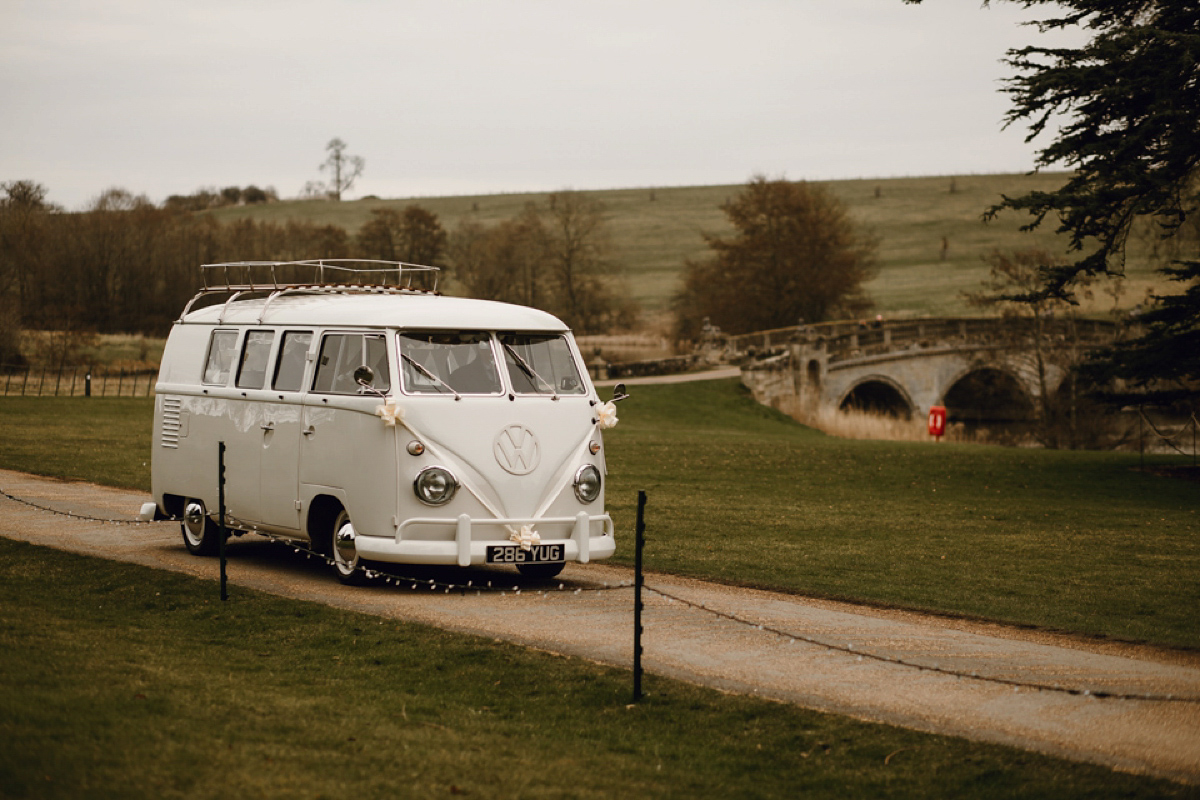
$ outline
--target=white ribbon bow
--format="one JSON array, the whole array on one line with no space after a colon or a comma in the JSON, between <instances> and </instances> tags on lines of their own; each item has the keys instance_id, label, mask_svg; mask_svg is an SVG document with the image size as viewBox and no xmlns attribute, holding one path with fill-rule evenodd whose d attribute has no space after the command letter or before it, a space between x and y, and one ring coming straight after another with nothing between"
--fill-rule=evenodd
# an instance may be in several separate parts
<instances>
[{"instance_id":1,"label":"white ribbon bow","mask_svg":"<svg viewBox=\"0 0 1200 800\"><path fill-rule=\"evenodd\" d=\"M618 422L617 410L614 402L610 401L604 404L597 409L597 426L601 429L610 429L616 426Z\"/></svg>"},{"instance_id":2,"label":"white ribbon bow","mask_svg":"<svg viewBox=\"0 0 1200 800\"><path fill-rule=\"evenodd\" d=\"M510 540L518 544L521 549L527 551L531 549L533 545L540 545L540 534L533 530L533 525L523 525L519 531L515 531L509 536Z\"/></svg>"},{"instance_id":3,"label":"white ribbon bow","mask_svg":"<svg viewBox=\"0 0 1200 800\"><path fill-rule=\"evenodd\" d=\"M387 403L376 407L375 414L381 417L385 425L389 427L394 427L398 422L402 422L404 415L403 409L393 404L393 402L389 401Z\"/></svg>"}]
</instances>

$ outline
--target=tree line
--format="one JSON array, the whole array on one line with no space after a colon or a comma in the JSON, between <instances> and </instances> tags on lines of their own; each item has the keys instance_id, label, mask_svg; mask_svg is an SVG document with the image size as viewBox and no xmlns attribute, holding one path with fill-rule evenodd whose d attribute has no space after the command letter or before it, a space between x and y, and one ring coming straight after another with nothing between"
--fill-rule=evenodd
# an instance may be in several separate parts
<instances>
[{"instance_id":1,"label":"tree line","mask_svg":"<svg viewBox=\"0 0 1200 800\"><path fill-rule=\"evenodd\" d=\"M162 337L201 284L200 264L239 261L290 261L314 258L362 258L446 266L452 292L488 299L521 302L555 313L580 332L597 332L633 320L637 311L615 273L602 205L577 192L557 192L546 207L529 206L518 218L489 226L467 219L450 235L435 214L415 204L400 210L378 207L355 235L338 226L299 221L276 222L245 219L227 223L172 202L157 206L145 197L120 189L108 190L81 212L66 213L46 201L47 189L33 181L11 181L0 187L0 363L21 363L19 331L26 329L87 333L138 333Z\"/></svg>"}]
</instances>

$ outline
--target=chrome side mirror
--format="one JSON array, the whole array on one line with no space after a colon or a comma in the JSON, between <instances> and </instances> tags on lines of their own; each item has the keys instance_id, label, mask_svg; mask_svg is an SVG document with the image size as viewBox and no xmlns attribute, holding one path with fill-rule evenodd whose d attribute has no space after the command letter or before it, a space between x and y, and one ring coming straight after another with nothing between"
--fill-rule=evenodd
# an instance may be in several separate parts
<instances>
[{"instance_id":1,"label":"chrome side mirror","mask_svg":"<svg viewBox=\"0 0 1200 800\"><path fill-rule=\"evenodd\" d=\"M386 396L374 387L375 374L373 369L369 366L363 365L354 370L353 377L356 382L360 387L359 394L363 395L370 394L382 398Z\"/></svg>"},{"instance_id":2,"label":"chrome side mirror","mask_svg":"<svg viewBox=\"0 0 1200 800\"><path fill-rule=\"evenodd\" d=\"M618 402L628 398L629 396L626 390L626 385L623 383L618 383L614 388L612 402Z\"/></svg>"},{"instance_id":3,"label":"chrome side mirror","mask_svg":"<svg viewBox=\"0 0 1200 800\"><path fill-rule=\"evenodd\" d=\"M374 370L369 366L363 365L354 370L353 377L356 383L365 388L372 388L375 378Z\"/></svg>"}]
</instances>

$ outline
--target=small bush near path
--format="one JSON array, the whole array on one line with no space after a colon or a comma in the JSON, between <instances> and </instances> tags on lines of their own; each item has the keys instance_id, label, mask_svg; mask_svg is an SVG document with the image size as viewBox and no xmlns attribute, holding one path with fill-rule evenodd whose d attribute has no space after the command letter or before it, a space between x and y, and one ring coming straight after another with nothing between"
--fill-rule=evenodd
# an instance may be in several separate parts
<instances>
[{"instance_id":1,"label":"small bush near path","mask_svg":"<svg viewBox=\"0 0 1200 800\"><path fill-rule=\"evenodd\" d=\"M628 672L512 645L240 589L223 604L212 582L0 539L0 768L0 796L7 798L370 798L462 796L477 798L606 797L834 798L857 797L1087 798L1196 796L1188 787L1006 748L902 730L654 678L647 701L630 707Z\"/></svg>"}]
</instances>

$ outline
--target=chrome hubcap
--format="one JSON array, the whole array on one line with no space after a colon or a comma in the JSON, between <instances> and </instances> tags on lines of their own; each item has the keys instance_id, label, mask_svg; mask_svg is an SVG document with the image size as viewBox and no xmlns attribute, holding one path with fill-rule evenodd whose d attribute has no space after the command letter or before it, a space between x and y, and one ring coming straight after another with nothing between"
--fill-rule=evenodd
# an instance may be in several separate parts
<instances>
[{"instance_id":1,"label":"chrome hubcap","mask_svg":"<svg viewBox=\"0 0 1200 800\"><path fill-rule=\"evenodd\" d=\"M197 502L190 502L185 508L183 518L183 524L184 530L191 542L198 543L202 539L204 531L205 521L205 515L203 505Z\"/></svg>"},{"instance_id":2,"label":"chrome hubcap","mask_svg":"<svg viewBox=\"0 0 1200 800\"><path fill-rule=\"evenodd\" d=\"M353 571L356 565L357 555L355 543L355 533L352 525L348 520L343 522L334 534L334 549L335 561L340 569L345 572Z\"/></svg>"}]
</instances>

